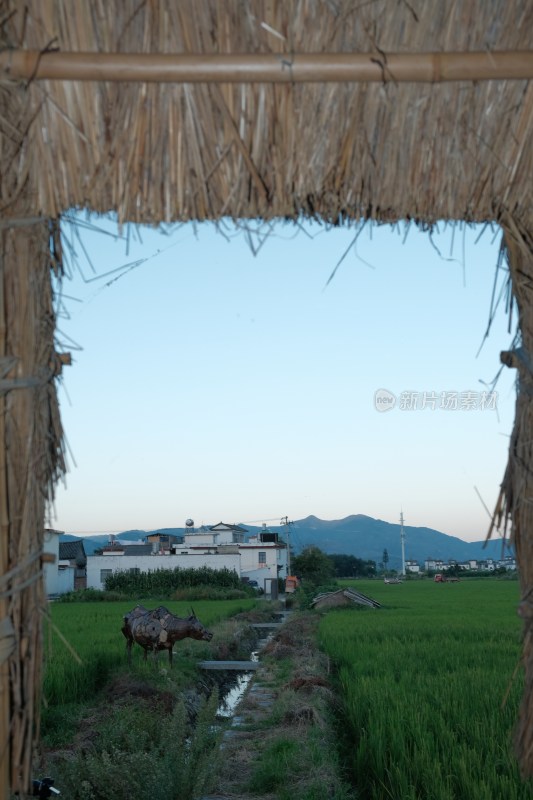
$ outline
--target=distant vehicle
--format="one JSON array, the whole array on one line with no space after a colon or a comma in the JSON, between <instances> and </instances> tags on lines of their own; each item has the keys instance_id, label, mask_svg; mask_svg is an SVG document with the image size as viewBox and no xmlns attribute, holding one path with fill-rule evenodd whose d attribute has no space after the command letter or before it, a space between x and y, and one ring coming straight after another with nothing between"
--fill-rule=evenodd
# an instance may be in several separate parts
<instances>
[{"instance_id":1,"label":"distant vehicle","mask_svg":"<svg viewBox=\"0 0 533 800\"><path fill-rule=\"evenodd\" d=\"M446 576L442 574L439 573L434 576L434 581L437 582L459 582L459 578L450 576Z\"/></svg>"}]
</instances>

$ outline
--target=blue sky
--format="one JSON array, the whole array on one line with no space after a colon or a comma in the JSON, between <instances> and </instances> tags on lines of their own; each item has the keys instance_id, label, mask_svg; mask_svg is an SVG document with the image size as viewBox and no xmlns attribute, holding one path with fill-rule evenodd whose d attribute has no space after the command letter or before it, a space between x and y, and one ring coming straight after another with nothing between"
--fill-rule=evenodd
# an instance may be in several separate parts
<instances>
[{"instance_id":1,"label":"blue sky","mask_svg":"<svg viewBox=\"0 0 533 800\"><path fill-rule=\"evenodd\" d=\"M298 519L311 514L332 520L357 512L396 523L402 507L407 525L429 526L470 541L486 535L489 519L479 495L492 510L505 467L515 401L514 372L504 370L495 389L496 408L465 408L469 400L477 404L500 368L499 351L509 347L512 338L501 302L489 338L478 353L488 321L500 239L497 230L474 228L442 226L433 236L405 226L326 229L316 223L299 227L276 222L266 239L253 223L236 227L228 221L222 233L210 224L123 230L121 239L66 224L64 229L70 279L63 280L58 339L74 354L73 366L64 369L59 401L69 449L69 472L57 492L49 523L62 531L86 533L182 526L188 516L200 523ZM393 394L397 405L386 413L375 410L375 393L380 389ZM441 409L443 393L457 392L457 409ZM92 216L91 223L116 234L116 223ZM401 408L410 392L418 408ZM344 254L333 280L327 281Z\"/></svg>"}]
</instances>

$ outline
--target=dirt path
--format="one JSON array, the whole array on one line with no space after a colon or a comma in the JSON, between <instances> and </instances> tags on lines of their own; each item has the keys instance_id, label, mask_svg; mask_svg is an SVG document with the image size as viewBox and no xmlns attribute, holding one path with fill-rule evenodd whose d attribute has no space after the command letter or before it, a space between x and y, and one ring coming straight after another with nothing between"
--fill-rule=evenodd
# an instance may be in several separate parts
<instances>
[{"instance_id":1,"label":"dirt path","mask_svg":"<svg viewBox=\"0 0 533 800\"><path fill-rule=\"evenodd\" d=\"M259 654L260 665L236 711L232 726L225 733L221 748L221 762L214 791L203 796L201 800L277 800L281 797L354 798L353 793L341 779L332 720L335 698L329 683L329 661L316 647L316 633L318 618L316 614L294 614ZM317 756L317 750L322 753L322 761Z\"/></svg>"}]
</instances>

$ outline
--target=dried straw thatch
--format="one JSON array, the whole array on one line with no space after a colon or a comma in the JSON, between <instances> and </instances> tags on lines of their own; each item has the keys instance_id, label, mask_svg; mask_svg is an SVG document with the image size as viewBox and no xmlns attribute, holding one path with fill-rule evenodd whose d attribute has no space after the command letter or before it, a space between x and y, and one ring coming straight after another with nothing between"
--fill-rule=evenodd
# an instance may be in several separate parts
<instances>
[{"instance_id":1,"label":"dried straw thatch","mask_svg":"<svg viewBox=\"0 0 533 800\"><path fill-rule=\"evenodd\" d=\"M48 223L72 206L117 212L119 219L151 223L171 220L311 216L329 221L414 219L425 225L438 220L495 221L504 225L512 276L521 316L523 352L506 357L518 366L522 385L509 463L498 510L502 519L511 518L520 566L524 599L526 688L518 747L524 772L533 774L533 646L528 601L533 588L533 519L531 515L530 443L533 439L531 368L533 249L533 83L525 78L505 79L496 50L527 76L532 53L521 55L531 44L533 6L529 0L365 0L179 0L0 0L0 386L0 528L0 786L27 787L37 711L40 659L38 610L41 601L38 583L44 501L62 465L61 436L52 378L55 363L49 270L60 257ZM167 83L41 80L47 51L59 48L60 53L187 54L202 56L261 54L276 57L290 81ZM351 53L366 56L365 68L377 68L382 81L301 82L301 63L318 64ZM479 64L502 79L466 79L443 82L446 59L421 57L422 53L482 53ZM401 54L417 68L429 69L421 83L400 81ZM40 61L12 53L12 49L44 53ZM30 63L25 79L17 78L16 63Z\"/></svg>"},{"instance_id":2,"label":"dried straw thatch","mask_svg":"<svg viewBox=\"0 0 533 800\"><path fill-rule=\"evenodd\" d=\"M50 232L47 223L40 222L27 229L13 228L0 232L0 584L0 740L4 748L9 732L13 788L26 787L30 774L32 747L38 728L41 668L41 614L46 607L41 577L42 531L46 498L63 467L61 432L54 380L58 362L54 349L54 322L50 281ZM2 769L7 770L7 761L2 759Z\"/></svg>"},{"instance_id":3,"label":"dried straw thatch","mask_svg":"<svg viewBox=\"0 0 533 800\"><path fill-rule=\"evenodd\" d=\"M312 599L311 607L317 610L327 610L331 608L342 607L357 605L373 608L380 608L381 604L360 592L348 588L319 594Z\"/></svg>"},{"instance_id":4,"label":"dried straw thatch","mask_svg":"<svg viewBox=\"0 0 533 800\"><path fill-rule=\"evenodd\" d=\"M498 219L506 209L522 220L530 207L532 153L526 133L531 130L533 86L525 80L428 84L397 83L386 53L523 51L531 45L533 7L525 0L459 0L455 3L381 0L357 3L340 0L201 1L125 0L111 4L106 0L31 0L3 26L12 47L41 51L49 46L67 52L225 54L278 54L288 75L293 54L365 53L379 63L385 83L223 84L183 84L35 81L10 88L26 99L32 120L20 169L25 192L33 196L33 211L53 218L71 206L87 206L97 211L118 210L119 219L158 223L163 220L233 217L295 217L302 213L334 220L347 217L393 220L404 218L485 220ZM18 3L4 2L6 13Z\"/></svg>"}]
</instances>

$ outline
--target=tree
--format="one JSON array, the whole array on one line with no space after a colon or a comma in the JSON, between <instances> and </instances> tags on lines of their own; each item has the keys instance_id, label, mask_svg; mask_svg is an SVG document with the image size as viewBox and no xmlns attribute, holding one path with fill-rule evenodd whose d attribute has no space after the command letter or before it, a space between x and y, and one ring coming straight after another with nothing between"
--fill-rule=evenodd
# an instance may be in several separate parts
<instances>
[{"instance_id":1,"label":"tree","mask_svg":"<svg viewBox=\"0 0 533 800\"><path fill-rule=\"evenodd\" d=\"M376 565L374 561L361 559L352 555L344 554L332 554L327 556L333 562L336 577L363 577L374 576L376 571Z\"/></svg>"},{"instance_id":2,"label":"tree","mask_svg":"<svg viewBox=\"0 0 533 800\"><path fill-rule=\"evenodd\" d=\"M334 565L330 558L316 546L308 546L297 556L292 560L292 568L294 573L301 578L303 582L317 586L325 584L333 578L334 572Z\"/></svg>"},{"instance_id":3,"label":"tree","mask_svg":"<svg viewBox=\"0 0 533 800\"><path fill-rule=\"evenodd\" d=\"M384 566L384 570L387 570L387 568L389 560L389 555L387 549L385 548L383 552L382 560Z\"/></svg>"}]
</instances>

